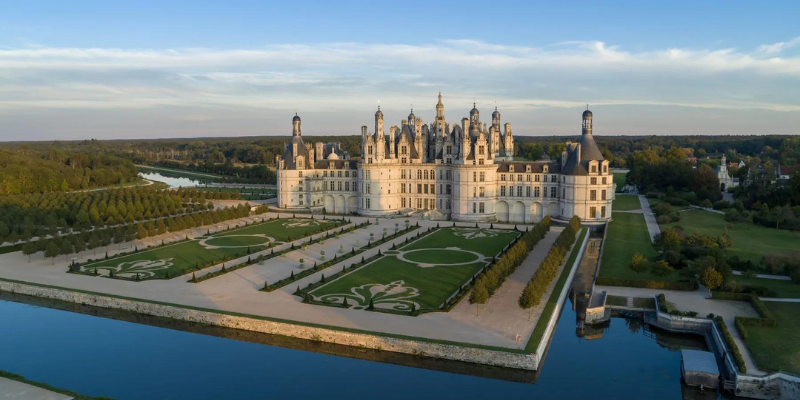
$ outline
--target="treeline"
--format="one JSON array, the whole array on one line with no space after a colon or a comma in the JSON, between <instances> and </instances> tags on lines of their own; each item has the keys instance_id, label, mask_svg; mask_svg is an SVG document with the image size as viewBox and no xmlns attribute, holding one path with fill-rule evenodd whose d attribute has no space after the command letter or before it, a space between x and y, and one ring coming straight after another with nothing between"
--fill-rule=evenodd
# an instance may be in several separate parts
<instances>
[{"instance_id":1,"label":"treeline","mask_svg":"<svg viewBox=\"0 0 800 400\"><path fill-rule=\"evenodd\" d=\"M96 249L114 244L120 245L135 239L141 239L170 232L176 232L197 227L219 223L227 220L246 217L250 215L250 207L241 203L239 206L205 210L192 214L172 216L165 218L112 227L81 232L70 235L62 235L57 232L51 238L25 242L22 246L22 253L30 257L36 253L43 252L44 257L53 259L62 255L66 256L77 253L80 258L84 251L95 251L94 255L96 256ZM255 211L259 214L267 211L265 207L261 207Z\"/></svg>"},{"instance_id":2,"label":"treeline","mask_svg":"<svg viewBox=\"0 0 800 400\"><path fill-rule=\"evenodd\" d=\"M229 161L222 164L216 164L207 160L201 163L197 163L191 162L185 163L169 160L162 160L150 164L150 165L182 170L205 173L211 173L225 176L221 181L232 182L253 182L271 184L275 184L277 180L276 172L265 165L239 166L234 165ZM273 160L269 165L275 164Z\"/></svg>"},{"instance_id":3,"label":"treeline","mask_svg":"<svg viewBox=\"0 0 800 400\"><path fill-rule=\"evenodd\" d=\"M14 194L60 192L123 184L137 180L137 169L130 160L111 155L94 153L68 152L53 148L37 151L24 146L9 150L0 150L0 194Z\"/></svg>"},{"instance_id":4,"label":"treeline","mask_svg":"<svg viewBox=\"0 0 800 400\"><path fill-rule=\"evenodd\" d=\"M215 199L238 198L238 193L205 191L191 188L184 188L176 190L158 190L147 187L132 187L89 192L67 192L28 194L0 196L0 242L12 242L59 233L64 234L73 231L82 231L110 225L123 224L204 210L214 207L208 200Z\"/></svg>"},{"instance_id":5,"label":"treeline","mask_svg":"<svg viewBox=\"0 0 800 400\"><path fill-rule=\"evenodd\" d=\"M545 258L529 282L523 290L518 301L520 308L529 310L533 307L539 305L549 285L558 276L558 269L575 240L580 227L580 220L577 216L573 216L566 227L559 235Z\"/></svg>"},{"instance_id":6,"label":"treeline","mask_svg":"<svg viewBox=\"0 0 800 400\"><path fill-rule=\"evenodd\" d=\"M533 248L546 234L550 230L551 220L550 216L546 216L530 230L526 232L504 253L490 266L486 272L480 274L476 280L469 298L470 304L485 304L488 300L500 287L503 283L527 257L530 252Z\"/></svg>"},{"instance_id":7,"label":"treeline","mask_svg":"<svg viewBox=\"0 0 800 400\"><path fill-rule=\"evenodd\" d=\"M630 170L627 175L627 183L638 186L643 192L661 192L670 195L674 193L694 193L690 196L698 201L708 200L712 202L721 200L720 183L715 170L709 166L704 164L694 169L688 158L689 154L686 149L672 148L663 155L653 150L636 151L628 160L628 166Z\"/></svg>"}]
</instances>

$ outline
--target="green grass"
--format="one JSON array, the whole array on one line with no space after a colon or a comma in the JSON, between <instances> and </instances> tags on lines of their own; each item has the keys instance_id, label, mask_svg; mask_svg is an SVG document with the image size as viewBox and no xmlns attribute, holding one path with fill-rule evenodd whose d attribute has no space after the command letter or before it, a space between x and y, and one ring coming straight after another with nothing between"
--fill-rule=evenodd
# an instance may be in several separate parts
<instances>
[{"instance_id":1,"label":"green grass","mask_svg":"<svg viewBox=\"0 0 800 400\"><path fill-rule=\"evenodd\" d=\"M629 195L617 194L613 202L612 209L615 211L626 211L637 210L641 209L641 206L638 195Z\"/></svg>"},{"instance_id":2,"label":"green grass","mask_svg":"<svg viewBox=\"0 0 800 400\"><path fill-rule=\"evenodd\" d=\"M288 237L297 238L322 229L326 230L336 226L338 222L330 220L284 219L276 219L264 223L231 230L212 235L209 244L216 246L245 246L210 249L202 245L199 238L106 260L102 260L81 266L84 271L91 272L96 268L100 272L114 271L115 275L133 277L138 271L141 278L163 275L166 270L172 276L181 274L200 266L222 262L223 258L233 258L247 255L248 245L253 253L269 247L264 238L253 236L232 236L236 235L246 235L263 234L274 238L278 241L285 241ZM296 224L301 225L287 227L286 224Z\"/></svg>"},{"instance_id":3,"label":"green grass","mask_svg":"<svg viewBox=\"0 0 800 400\"><path fill-rule=\"evenodd\" d=\"M647 200L651 208L663 202L664 201L658 198L647 198Z\"/></svg>"},{"instance_id":4,"label":"green grass","mask_svg":"<svg viewBox=\"0 0 800 400\"><path fill-rule=\"evenodd\" d=\"M800 303L789 303L765 302L766 306L774 315L779 324L775 327L765 327L747 326L749 336L746 342L755 363L759 369L771 372L781 370L800 375L800 317Z\"/></svg>"},{"instance_id":5,"label":"green grass","mask_svg":"<svg viewBox=\"0 0 800 400\"><path fill-rule=\"evenodd\" d=\"M675 272L666 277L655 276L648 271L638 273L629 268L630 260L634 253L639 253L649 260L654 260L658 257L658 253L653 247L643 214L613 213L613 218L608 227L608 231L604 247L599 276L608 278L631 279L646 279L660 281L676 281L681 277Z\"/></svg>"},{"instance_id":6,"label":"green grass","mask_svg":"<svg viewBox=\"0 0 800 400\"><path fill-rule=\"evenodd\" d=\"M730 257L738 256L743 260L749 260L758 263L765 254L787 254L800 248L800 237L788 231L769 228L749 223L738 223L731 227L729 223L724 220L724 215L702 210L692 209L679 212L682 218L679 222L662 225L662 229L676 225L682 227L685 233L690 235L697 231L702 235L719 236L728 226L728 233L735 245L726 250Z\"/></svg>"},{"instance_id":7,"label":"green grass","mask_svg":"<svg viewBox=\"0 0 800 400\"><path fill-rule=\"evenodd\" d=\"M749 278L737 275L732 275L734 280L744 285L755 286L763 286L768 288L776 293L778 297L789 298L800 298L800 285L796 284L791 281L787 281L771 279L753 278Z\"/></svg>"},{"instance_id":8,"label":"green grass","mask_svg":"<svg viewBox=\"0 0 800 400\"><path fill-rule=\"evenodd\" d=\"M627 173L614 173L613 176L613 182L617 185L617 189L622 189L627 183L627 176L626 178Z\"/></svg>"},{"instance_id":9,"label":"green grass","mask_svg":"<svg viewBox=\"0 0 800 400\"><path fill-rule=\"evenodd\" d=\"M439 266L423 268L417 265L403 261L392 255L386 255L374 262L340 278L311 292L316 297L339 294L350 294L352 289L363 285L376 284L385 285L402 280L405 288L414 288L419 291L417 296L408 297L409 301L416 302L423 309L436 309L451 295L485 265L482 261L463 265ZM457 235L456 232L466 232L485 231L472 228L443 228L421 239L399 249L402 250L427 249L443 249L447 247L457 247L478 252L488 257L495 256L519 234L515 231L492 230L497 236L468 239ZM434 264L462 262L430 252L413 253L415 261Z\"/></svg>"},{"instance_id":10,"label":"green grass","mask_svg":"<svg viewBox=\"0 0 800 400\"><path fill-rule=\"evenodd\" d=\"M634 307L655 310L656 305L655 303L655 299L651 297L647 298L635 298L633 299L634 305Z\"/></svg>"},{"instance_id":11,"label":"green grass","mask_svg":"<svg viewBox=\"0 0 800 400\"><path fill-rule=\"evenodd\" d=\"M541 341L552 314L557 304L558 299L569 275L569 271L574 264L580 249L580 245L582 244L587 233L587 229L582 229L566 263L553 290L544 307L541 315L526 345L524 352L529 354L535 352Z\"/></svg>"},{"instance_id":12,"label":"green grass","mask_svg":"<svg viewBox=\"0 0 800 400\"><path fill-rule=\"evenodd\" d=\"M627 306L627 297L620 296L608 295L606 298L606 305L613 306Z\"/></svg>"}]
</instances>

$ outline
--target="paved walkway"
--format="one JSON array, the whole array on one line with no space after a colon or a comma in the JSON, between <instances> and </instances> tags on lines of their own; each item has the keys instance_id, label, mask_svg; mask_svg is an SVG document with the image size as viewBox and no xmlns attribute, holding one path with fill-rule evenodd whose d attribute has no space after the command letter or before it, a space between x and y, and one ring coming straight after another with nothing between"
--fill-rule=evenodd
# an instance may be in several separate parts
<instances>
[{"instance_id":1,"label":"paved walkway","mask_svg":"<svg viewBox=\"0 0 800 400\"><path fill-rule=\"evenodd\" d=\"M677 309L683 311L698 311L698 317L702 318L711 313L722 316L744 359L748 374L755 375L767 375L757 368L744 342L735 326L734 316L758 317L757 313L748 302L707 299L708 290L701 286L699 290L690 292L609 286L596 286L597 290L606 291L608 295L628 297L654 297L663 292L667 301L674 304Z\"/></svg>"},{"instance_id":2,"label":"paved walkway","mask_svg":"<svg viewBox=\"0 0 800 400\"><path fill-rule=\"evenodd\" d=\"M654 215L650 207L650 205L647 199L644 195L639 195L639 198L641 206L647 227L652 241L654 241L656 235L661 234L660 228L657 223Z\"/></svg>"},{"instance_id":3,"label":"paved walkway","mask_svg":"<svg viewBox=\"0 0 800 400\"><path fill-rule=\"evenodd\" d=\"M774 302L779 302L796 303L800 303L800 299L796 298L769 298L759 297L759 299L763 301Z\"/></svg>"},{"instance_id":4,"label":"paved walkway","mask_svg":"<svg viewBox=\"0 0 800 400\"><path fill-rule=\"evenodd\" d=\"M73 399L72 397L25 383L1 377L0 378L0 399L17 400L68 400Z\"/></svg>"},{"instance_id":5,"label":"paved walkway","mask_svg":"<svg viewBox=\"0 0 800 400\"><path fill-rule=\"evenodd\" d=\"M546 235L532 250L528 257L503 284L494 294L487 303L481 307L480 315L477 315L477 307L464 300L448 313L451 318L472 325L492 329L501 329L512 342L518 333L522 339L516 347L520 349L524 348L541 314L545 301L530 312L532 316L529 320L529 312L520 308L518 304L519 297L525 287L548 253L552 245L564 227L553 227ZM543 299L549 298L556 280L553 281Z\"/></svg>"},{"instance_id":6,"label":"paved walkway","mask_svg":"<svg viewBox=\"0 0 800 400\"><path fill-rule=\"evenodd\" d=\"M511 348L520 348L514 338L521 330L517 322L490 324L483 322L484 313L478 318L462 318L459 312L430 313L414 317L304 304L292 294L296 286L318 281L323 273L327 276L364 257L368 258L380 249L386 252L393 244L389 242L358 255L357 259L345 260L283 288L269 293L257 291L268 277L289 273L287 267L298 260L299 256L317 258L318 249L324 249L329 257L338 251L340 244L350 243L356 235L386 226L392 232L396 221L402 226L406 219L413 225L419 222L422 228L436 227L437 222L410 218L379 219L381 225L371 226L366 230L352 235L343 235L338 239L331 237L313 248L314 254L290 253L281 260L270 260L263 265L250 266L198 284L187 283L191 275L165 280L135 282L65 273L68 261L63 257L57 258L54 267L51 260L43 260L40 253L30 264L27 257L18 252L0 255L0 277L17 280L184 305L356 329ZM190 237L205 233L209 227L201 227L188 232L168 233L164 237L182 238L188 233ZM526 314L516 304L517 296L510 293L506 311ZM292 215L269 213L263 216L246 218L251 221L277 216L286 217ZM534 253L550 251L548 242L540 242ZM417 232L413 232L393 241L398 244ZM160 236L144 240L149 243L160 243ZM85 252L78 261L83 262L94 252ZM367 218L351 217L353 223L365 222ZM495 224L495 227L513 228L513 224ZM114 255L118 247L112 245L108 254ZM488 228L488 223L479 225Z\"/></svg>"},{"instance_id":7,"label":"paved walkway","mask_svg":"<svg viewBox=\"0 0 800 400\"><path fill-rule=\"evenodd\" d=\"M755 277L757 278L778 280L791 281L791 278L788 276L780 275L760 274L756 274ZM731 272L735 275L744 275L742 271L734 270Z\"/></svg>"}]
</instances>

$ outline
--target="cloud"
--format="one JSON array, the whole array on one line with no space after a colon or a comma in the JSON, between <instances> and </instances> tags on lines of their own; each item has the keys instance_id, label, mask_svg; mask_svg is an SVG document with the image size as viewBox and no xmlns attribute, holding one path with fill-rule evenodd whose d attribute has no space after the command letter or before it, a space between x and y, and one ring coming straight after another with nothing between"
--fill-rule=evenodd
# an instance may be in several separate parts
<instances>
[{"instance_id":1,"label":"cloud","mask_svg":"<svg viewBox=\"0 0 800 400\"><path fill-rule=\"evenodd\" d=\"M167 108L178 111L173 119L190 121L231 120L230 116L241 110L256 113L266 110L281 115L298 110L353 118L364 124L379 97L386 111L407 109L412 102L419 116L433 110L436 90L445 92L447 112L471 108L472 99L487 107L496 103L513 117L526 118L525 113L532 110L581 108L587 101L594 106L633 107L676 107L703 110L757 110L781 113L800 111L797 89L800 78L800 57L786 51L800 44L800 37L788 41L761 46L749 52L730 47L705 49L679 48L632 51L615 44L598 41L570 41L537 47L499 44L472 40L446 40L423 44L376 44L352 43L288 44L242 49L181 48L177 49L65 48L34 46L23 48L0 48L0 113L34 113L38 110L101 110L105 113L147 115L148 110ZM453 113L447 119L461 118Z\"/></svg>"}]
</instances>

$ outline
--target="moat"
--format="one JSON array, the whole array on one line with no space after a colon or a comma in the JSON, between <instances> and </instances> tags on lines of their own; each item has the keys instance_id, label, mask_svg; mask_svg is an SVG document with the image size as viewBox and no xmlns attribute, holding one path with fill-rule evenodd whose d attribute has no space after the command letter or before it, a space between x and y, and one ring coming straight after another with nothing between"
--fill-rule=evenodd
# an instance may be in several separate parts
<instances>
[{"instance_id":1,"label":"moat","mask_svg":"<svg viewBox=\"0 0 800 400\"><path fill-rule=\"evenodd\" d=\"M4 294L0 304L4 335L0 345L0 369L24 375L29 379L85 394L123 399L244 399L294 397L309 398L324 396L328 398L375 397L394 399L425 396L443 398L492 398L500 392L506 399L539 396L543 398L580 399L599 396L620 399L649 399L716 398L716 394L702 394L680 383L680 348L705 348L700 338L647 331L639 321L613 317L607 326L579 337L575 330L575 313L567 303L540 373L513 371L454 362L434 361L384 352L351 348L293 339L183 324L73 305L56 304L19 296ZM64 307L70 311L43 307ZM108 318L89 315L98 313Z\"/></svg>"}]
</instances>

